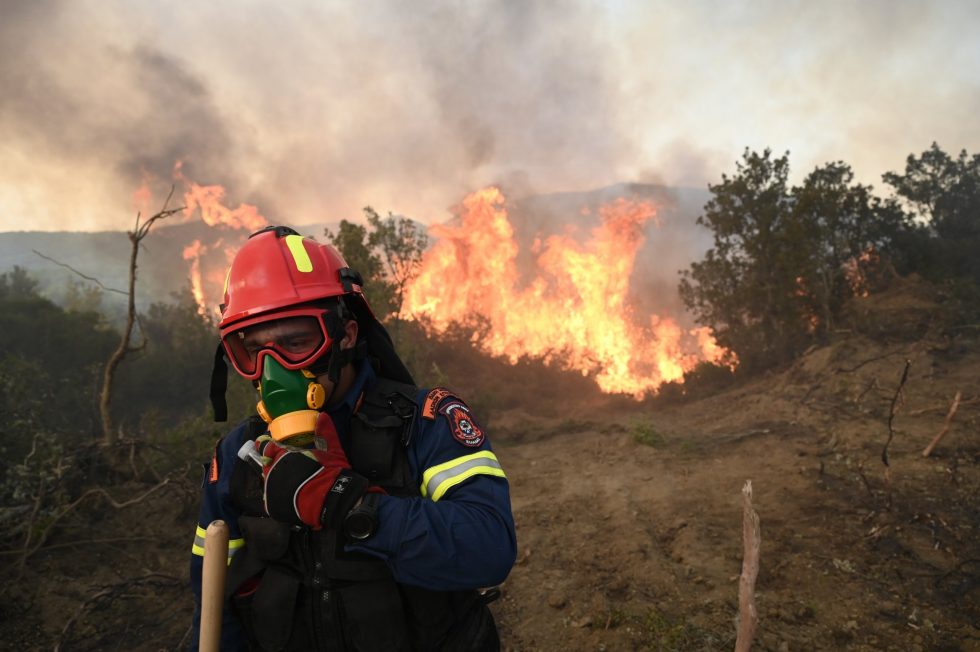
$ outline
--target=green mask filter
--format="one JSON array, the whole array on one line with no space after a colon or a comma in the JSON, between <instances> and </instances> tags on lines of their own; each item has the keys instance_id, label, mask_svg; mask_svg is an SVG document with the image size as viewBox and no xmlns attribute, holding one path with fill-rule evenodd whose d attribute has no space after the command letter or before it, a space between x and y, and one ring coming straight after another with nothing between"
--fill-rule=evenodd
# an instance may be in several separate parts
<instances>
[{"instance_id":1,"label":"green mask filter","mask_svg":"<svg viewBox=\"0 0 980 652\"><path fill-rule=\"evenodd\" d=\"M325 390L310 373L303 370L291 371L286 369L271 356L265 356L259 388L261 399L257 406L258 413L269 425L269 432L275 441L280 442L288 441L290 445L303 445L312 441L319 408L323 406L325 399Z\"/></svg>"}]
</instances>

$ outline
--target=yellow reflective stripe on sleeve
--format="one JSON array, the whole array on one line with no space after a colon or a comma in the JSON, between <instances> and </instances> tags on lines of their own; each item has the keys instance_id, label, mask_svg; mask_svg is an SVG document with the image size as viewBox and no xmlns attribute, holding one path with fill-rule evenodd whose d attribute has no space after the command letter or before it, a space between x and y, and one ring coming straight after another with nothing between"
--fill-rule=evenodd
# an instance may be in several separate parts
<instances>
[{"instance_id":1,"label":"yellow reflective stripe on sleeve","mask_svg":"<svg viewBox=\"0 0 980 652\"><path fill-rule=\"evenodd\" d=\"M192 554L204 557L204 543L206 535L206 530L198 525L196 528L194 540L192 547Z\"/></svg>"},{"instance_id":2,"label":"yellow reflective stripe on sleeve","mask_svg":"<svg viewBox=\"0 0 980 652\"><path fill-rule=\"evenodd\" d=\"M295 264L298 271L303 272L311 272L313 269L313 265L308 253L303 245L303 237L299 235L287 235L285 238L286 244L293 258Z\"/></svg>"},{"instance_id":3,"label":"yellow reflective stripe on sleeve","mask_svg":"<svg viewBox=\"0 0 980 652\"><path fill-rule=\"evenodd\" d=\"M206 535L206 530L198 525L196 528L194 541L192 547L192 554L203 557L205 552L204 547ZM228 555L228 562L230 565L232 557L246 544L244 538L238 538L229 540Z\"/></svg>"},{"instance_id":4,"label":"yellow reflective stripe on sleeve","mask_svg":"<svg viewBox=\"0 0 980 652\"><path fill-rule=\"evenodd\" d=\"M437 501L451 488L476 475L489 475L504 478L506 477L495 455L490 451L479 451L470 455L460 457L430 468L424 472L422 482L421 491L422 497L430 497L432 501Z\"/></svg>"}]
</instances>

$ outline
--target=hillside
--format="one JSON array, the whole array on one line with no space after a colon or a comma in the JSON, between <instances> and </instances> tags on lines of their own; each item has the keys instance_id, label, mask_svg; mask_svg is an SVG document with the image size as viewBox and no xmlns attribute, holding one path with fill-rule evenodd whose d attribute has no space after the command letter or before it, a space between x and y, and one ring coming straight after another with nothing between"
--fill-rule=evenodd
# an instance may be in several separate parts
<instances>
[{"instance_id":1,"label":"hillside","mask_svg":"<svg viewBox=\"0 0 980 652\"><path fill-rule=\"evenodd\" d=\"M131 246L125 231L95 232L58 232L13 231L0 233L0 274L17 266L24 268L39 281L41 293L60 304L69 285L73 283L88 284L74 273L38 255L36 251L101 281L105 286L124 290L128 283L128 266ZM137 299L141 310L158 301L169 301L173 293L188 291L191 264L183 256L184 248L197 240L215 246L211 256L216 264L225 265L224 246L237 247L249 234L245 231L222 227L210 227L199 221L172 224L160 223L143 243L139 260ZM125 298L110 292L103 295L103 306L111 311L123 305ZM304 232L321 238L326 225L305 225Z\"/></svg>"},{"instance_id":2,"label":"hillside","mask_svg":"<svg viewBox=\"0 0 980 652\"><path fill-rule=\"evenodd\" d=\"M443 370L483 419L510 480L519 541L518 561L494 607L506 650L731 650L741 556L741 486L751 478L762 529L761 569L758 581L758 650L972 650L980 646L980 514L976 511L980 477L980 343L972 329L949 329L942 319L942 297L923 284L905 280L884 294L856 301L837 342L809 351L791 366L700 400L666 404L661 399L643 403L597 394L582 376L557 374L529 364L507 367L496 361L444 360ZM61 639L62 649L175 649L185 643L192 602L186 589L188 552L193 534L200 466L209 442L165 448L186 464L161 487L147 470L141 481L107 488L116 501L135 500L129 507L87 509L88 526L58 529L4 592L0 637L14 649L49 648ZM963 396L945 439L928 459L920 452L939 430L955 393ZM888 469L881 462L892 404L908 359L910 372L895 408Z\"/></svg>"}]
</instances>

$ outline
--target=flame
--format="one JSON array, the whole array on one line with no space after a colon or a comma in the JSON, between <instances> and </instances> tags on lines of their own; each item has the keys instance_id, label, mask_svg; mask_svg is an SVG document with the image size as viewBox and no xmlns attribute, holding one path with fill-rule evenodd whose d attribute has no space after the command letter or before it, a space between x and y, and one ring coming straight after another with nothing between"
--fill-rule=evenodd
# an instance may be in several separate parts
<instances>
[{"instance_id":1,"label":"flame","mask_svg":"<svg viewBox=\"0 0 980 652\"><path fill-rule=\"evenodd\" d=\"M192 294L198 306L198 313L203 317L207 316L207 312L203 281L201 275L201 257L209 248L196 238L193 243L185 247L182 255L184 260L191 260L190 277Z\"/></svg>"},{"instance_id":2,"label":"flame","mask_svg":"<svg viewBox=\"0 0 980 652\"><path fill-rule=\"evenodd\" d=\"M203 222L209 226L242 231L241 240L249 233L268 225L267 220L261 215L256 207L248 204L241 204L232 210L223 204L226 192L224 187L219 185L203 186L185 177L182 171L183 163L177 160L174 167L173 178L183 184L184 215L189 219L198 211ZM198 311L205 319L212 315L207 306L214 306L212 314L220 316L217 304L220 299L226 270L234 255L238 243L224 244L223 235L205 244L199 238L183 249L183 259L190 262L189 276L192 294L198 306Z\"/></svg>"},{"instance_id":3,"label":"flame","mask_svg":"<svg viewBox=\"0 0 980 652\"><path fill-rule=\"evenodd\" d=\"M873 246L870 246L857 256L849 259L842 264L844 274L853 296L863 298L870 295L870 286L868 272L880 262L880 258Z\"/></svg>"},{"instance_id":4,"label":"flame","mask_svg":"<svg viewBox=\"0 0 980 652\"><path fill-rule=\"evenodd\" d=\"M174 178L183 182L185 187L184 198L185 207L183 212L189 216L199 209L203 221L210 226L223 225L238 229L246 229L254 231L268 225L268 221L260 214L255 206L243 203L233 210L222 204L226 193L224 186L214 185L203 186L184 177L182 173L182 161L175 163Z\"/></svg>"},{"instance_id":5,"label":"flame","mask_svg":"<svg viewBox=\"0 0 980 652\"><path fill-rule=\"evenodd\" d=\"M629 301L629 280L638 250L644 241L643 226L657 220L653 204L619 199L598 209L601 222L584 245L566 235L551 236L533 245L537 275L522 286L516 260L519 250L501 192L492 186L467 196L461 204L459 224L433 226L429 232L438 240L424 256L419 275L406 287L404 313L411 318L424 318L436 332L444 332L454 321L482 325L485 333L474 343L488 352L516 362L522 356L540 358L593 376L603 392L630 394L638 399L667 381L683 381L683 374L702 361L736 364L733 356L717 344L706 328L686 332L672 318L652 315L644 326L634 314Z\"/></svg>"}]
</instances>

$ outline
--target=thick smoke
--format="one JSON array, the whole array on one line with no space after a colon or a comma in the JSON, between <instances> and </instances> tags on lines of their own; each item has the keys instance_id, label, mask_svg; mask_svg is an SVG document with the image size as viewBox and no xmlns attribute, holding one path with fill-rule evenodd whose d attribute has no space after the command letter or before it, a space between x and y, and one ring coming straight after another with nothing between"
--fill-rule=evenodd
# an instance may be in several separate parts
<instances>
[{"instance_id":1,"label":"thick smoke","mask_svg":"<svg viewBox=\"0 0 980 652\"><path fill-rule=\"evenodd\" d=\"M0 63L0 116L4 139L24 157L3 163L4 182L48 194L46 205L33 207L49 228L119 227L127 222L128 196L146 173L167 185L175 159L184 161L186 175L203 183L222 183L237 200L259 203L265 213L293 222L356 217L366 202L431 220L444 218L447 206L478 185L521 178L549 189L580 188L617 181L621 161L636 158L635 147L617 130L618 80L610 74L601 11L562 3L462 3L429 8L412 3L366 2L353 13L346 4L291 4L284 8L216 2L190 15L175 5L83 4L49 0L43 3L5 2ZM8 186L0 210L27 209L27 202ZM56 219L72 207L73 225Z\"/></svg>"},{"instance_id":2,"label":"thick smoke","mask_svg":"<svg viewBox=\"0 0 980 652\"><path fill-rule=\"evenodd\" d=\"M503 181L510 196L589 189L625 180L702 188L730 170L745 147L792 151L794 170L801 176L824 161L841 159L853 163L861 181L872 182L935 139L948 149L980 149L980 73L980 41L973 36L980 14L977 3L829 3L515 2L406 3L393 1L250 3L217 0L188 9L187 3L73 2L62 0L0 0L0 229L123 228L132 221L130 195L146 173L157 179L158 196L169 184L175 159L183 160L185 176L201 183L225 185L231 202L255 203L272 220L300 223L356 218L365 203L430 222L446 218L446 208L477 187Z\"/></svg>"}]
</instances>

